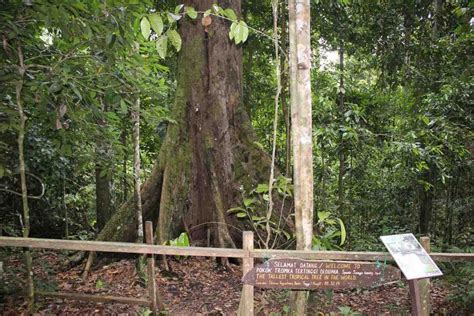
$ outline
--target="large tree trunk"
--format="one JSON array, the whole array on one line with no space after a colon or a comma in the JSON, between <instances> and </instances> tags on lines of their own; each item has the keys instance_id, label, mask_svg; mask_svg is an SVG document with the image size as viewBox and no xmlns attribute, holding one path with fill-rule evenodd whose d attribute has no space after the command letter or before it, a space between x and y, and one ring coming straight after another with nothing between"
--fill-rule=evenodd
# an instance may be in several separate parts
<instances>
[{"instance_id":1,"label":"large tree trunk","mask_svg":"<svg viewBox=\"0 0 474 316\"><path fill-rule=\"evenodd\" d=\"M255 136L250 122L241 102L242 96L242 57L241 48L230 41L228 37L230 22L213 16L210 26L204 27L199 19L192 21L186 19L181 22L179 29L182 39L182 48L178 58L177 88L175 104L171 112L176 123L170 124L156 164L151 176L145 183L142 189L143 211L144 220L155 220L158 212L157 238L160 244L186 230L189 232L192 241L205 240L210 229L213 244L222 247L235 247L234 242L242 238L239 230L229 229L229 224L242 227L242 223L227 215L227 209L241 204L241 188L248 190L260 183L267 182L270 168L270 157L255 144ZM117 240L133 240L134 234L133 229L127 225L134 217L130 202L126 203L105 227L98 239ZM198 11L206 11L216 1L206 0L183 1L185 5L194 7ZM218 1L222 8L231 8L240 16L240 0ZM275 208L279 210L281 206L277 204ZM285 224L293 226L288 220Z\"/></svg>"},{"instance_id":2,"label":"large tree trunk","mask_svg":"<svg viewBox=\"0 0 474 316\"><path fill-rule=\"evenodd\" d=\"M163 145L164 157L164 173L157 233L160 242L167 240L186 228L191 232L192 239L206 239L206 229L212 229L213 245L233 247L235 238L240 237L240 231L228 231L226 210L241 203L239 188L241 184L248 189L256 183L266 180L270 164L269 158L256 149L253 143L254 136L250 124L241 104L242 90L242 49L228 39L229 21L213 17L212 22L207 28L203 27L200 21L185 21L179 26L183 44L178 63L176 100L173 112L177 124L170 125ZM200 12L210 8L214 1L183 1ZM240 16L240 0L219 1L222 8L231 8ZM200 226L201 229L192 229L204 223L214 223Z\"/></svg>"}]
</instances>

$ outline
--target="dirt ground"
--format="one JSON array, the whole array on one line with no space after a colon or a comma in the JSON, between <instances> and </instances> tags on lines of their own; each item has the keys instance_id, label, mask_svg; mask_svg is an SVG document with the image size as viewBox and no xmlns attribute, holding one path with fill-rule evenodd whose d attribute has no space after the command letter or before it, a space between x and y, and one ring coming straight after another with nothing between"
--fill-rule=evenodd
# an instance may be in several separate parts
<instances>
[{"instance_id":1,"label":"dirt ground","mask_svg":"<svg viewBox=\"0 0 474 316\"><path fill-rule=\"evenodd\" d=\"M169 258L170 271L161 271L157 265L156 281L169 315L235 315L239 303L241 287L241 266L231 264L228 268L218 264L213 260L204 258ZM74 293L125 296L139 298L146 298L147 292L142 280L136 273L135 260L127 259L98 263L91 272L86 282L81 279L82 265L71 268L65 265L65 253L49 251L35 251L34 256L34 268L36 287L43 291L57 291ZM408 287L404 282L400 282L376 288L335 291L313 291L310 296L309 315L354 315L358 313L365 315L409 315ZM37 301L37 315L149 315L149 310L145 307L134 306L122 304L95 303L41 297ZM0 310L3 315L16 315L24 313L25 301L21 296L15 294L23 285L23 265L20 255L11 253L7 258L0 259L4 261L4 274L0 282L0 290L5 289L12 294L0 296ZM256 289L255 300L255 309L258 315L285 315L288 308L290 290L270 290ZM449 289L439 282L433 282L431 290L431 298L434 314L464 315L467 313L448 300Z\"/></svg>"}]
</instances>

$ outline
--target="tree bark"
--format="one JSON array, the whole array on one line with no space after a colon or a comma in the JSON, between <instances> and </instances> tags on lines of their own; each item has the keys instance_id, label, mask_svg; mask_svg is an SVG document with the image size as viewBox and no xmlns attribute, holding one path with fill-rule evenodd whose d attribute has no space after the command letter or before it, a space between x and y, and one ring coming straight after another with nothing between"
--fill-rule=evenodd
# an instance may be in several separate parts
<instances>
[{"instance_id":1,"label":"tree bark","mask_svg":"<svg viewBox=\"0 0 474 316\"><path fill-rule=\"evenodd\" d=\"M112 180L111 174L99 161L96 165L95 173L96 185L96 206L97 228L100 232L104 227L107 222L113 214L111 184Z\"/></svg>"},{"instance_id":2,"label":"tree bark","mask_svg":"<svg viewBox=\"0 0 474 316\"><path fill-rule=\"evenodd\" d=\"M133 168L134 186L134 193L135 203L137 230L137 240L140 244L144 242L143 216L142 209L142 202L140 193L141 191L141 185L140 172L141 168L140 163L140 99L138 98L135 103L134 107L132 111L133 135L133 156L134 164Z\"/></svg>"},{"instance_id":3,"label":"tree bark","mask_svg":"<svg viewBox=\"0 0 474 316\"><path fill-rule=\"evenodd\" d=\"M338 203L340 216L341 216L346 220L350 219L348 215L347 217L345 213L344 202L344 176L346 171L345 162L345 143L341 132L340 131L341 137L340 135L339 158L338 187ZM341 42L338 52L339 56L339 70L340 74L339 87L339 94L338 103L340 119L340 128L344 127L344 114L345 112L344 95L344 48Z\"/></svg>"},{"instance_id":4,"label":"tree bark","mask_svg":"<svg viewBox=\"0 0 474 316\"><path fill-rule=\"evenodd\" d=\"M269 181L271 158L255 144L256 136L242 104L242 48L230 41L228 36L230 21L212 16L212 23L205 28L199 19L195 20L184 19L180 23L179 30L182 40L182 48L178 57L177 85L175 102L171 112L176 123L170 124L151 177L145 182L141 192L143 203L143 220L155 220L158 216L157 233L158 242L162 243L175 237L181 232L188 230L192 242L206 241L208 228L211 232L211 244L221 247L235 247L235 242L241 240L240 230L229 230L229 225L244 227L244 223L226 213L229 208L241 205L241 190L251 191L257 184ZM98 240L134 240L136 233L126 224L134 220L131 202L127 202L114 215L99 236ZM202 12L210 8L215 1L187 0L182 3ZM233 9L240 17L240 0L218 1L220 7ZM291 232L294 226L286 215L285 228ZM282 207L280 201L275 201L275 209L279 211ZM287 216L289 210L288 206L284 211ZM276 218L280 212L274 212Z\"/></svg>"},{"instance_id":5,"label":"tree bark","mask_svg":"<svg viewBox=\"0 0 474 316\"><path fill-rule=\"evenodd\" d=\"M310 0L289 0L290 66L290 90L292 131L294 166L295 221L297 249L304 250L311 250L313 233L313 194L312 119L311 88L311 73L310 16ZM304 315L306 311L307 292L297 291L294 297L292 309L297 315Z\"/></svg>"},{"instance_id":6,"label":"tree bark","mask_svg":"<svg viewBox=\"0 0 474 316\"><path fill-rule=\"evenodd\" d=\"M24 141L26 130L26 122L27 118L24 109L22 101L23 78L26 70L24 63L23 51L19 45L18 47L18 60L19 58L18 72L20 77L15 86L17 108L20 121L18 135L18 150L19 168L21 187L21 193L23 214L22 223L22 235L25 239L29 237L30 229L30 213L28 201L28 196L26 176L26 167L24 153ZM32 255L30 249L24 247L24 255L27 286L27 309L29 313L34 313L34 298L35 292L34 288L32 262Z\"/></svg>"}]
</instances>

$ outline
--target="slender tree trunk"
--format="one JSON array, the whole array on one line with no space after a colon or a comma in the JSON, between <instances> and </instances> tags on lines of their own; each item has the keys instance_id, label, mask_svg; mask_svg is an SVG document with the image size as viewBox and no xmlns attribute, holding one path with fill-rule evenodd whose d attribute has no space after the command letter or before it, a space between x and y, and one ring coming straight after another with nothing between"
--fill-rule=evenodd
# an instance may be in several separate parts
<instances>
[{"instance_id":1,"label":"slender tree trunk","mask_svg":"<svg viewBox=\"0 0 474 316\"><path fill-rule=\"evenodd\" d=\"M288 46L287 16L287 11L285 6L283 6L281 12L281 42L280 44L285 54L281 54L280 62L281 66L281 101L285 125L285 133L286 137L285 144L285 151L286 155L285 164L285 174L287 177L291 177L291 154L292 150L291 143L291 111L289 102L287 97L289 92L288 87L288 53L289 55ZM285 1L282 2L286 3Z\"/></svg>"},{"instance_id":2,"label":"slender tree trunk","mask_svg":"<svg viewBox=\"0 0 474 316\"><path fill-rule=\"evenodd\" d=\"M410 70L411 45L412 41L411 40L413 25L414 12L414 8L412 4L408 4L404 6L403 13L404 34L403 41L405 48L404 52L405 52L404 60L406 71L409 72Z\"/></svg>"},{"instance_id":3,"label":"slender tree trunk","mask_svg":"<svg viewBox=\"0 0 474 316\"><path fill-rule=\"evenodd\" d=\"M290 85L292 120L292 131L294 166L295 221L297 249L304 250L311 250L313 233L313 195L312 142L312 117L311 94L311 78L310 74L311 66L310 21L310 0L289 0L290 66ZM306 308L307 293L303 291L298 291L295 296L293 310L298 315L304 315Z\"/></svg>"},{"instance_id":4,"label":"slender tree trunk","mask_svg":"<svg viewBox=\"0 0 474 316\"><path fill-rule=\"evenodd\" d=\"M26 130L26 122L27 118L25 114L21 97L23 86L23 79L26 69L24 63L24 59L22 50L20 46L18 46L18 54L19 62L18 69L20 77L15 86L17 108L20 121L18 135L18 147L19 169L21 185L21 193L23 214L22 229L22 235L25 239L29 237L30 229L30 213L28 201L28 196L26 176L26 170L24 152L24 141ZM28 248L24 248L24 254L27 288L27 308L29 313L34 313L34 286L32 264L32 254Z\"/></svg>"},{"instance_id":5,"label":"slender tree trunk","mask_svg":"<svg viewBox=\"0 0 474 316\"><path fill-rule=\"evenodd\" d=\"M141 188L140 171L141 167L140 158L140 99L138 98L135 103L132 113L133 133L133 147L134 167L134 171L133 175L134 179L134 193L136 214L137 232L137 240L140 244L144 242L143 219L142 205L141 196Z\"/></svg>"},{"instance_id":6,"label":"slender tree trunk","mask_svg":"<svg viewBox=\"0 0 474 316\"><path fill-rule=\"evenodd\" d=\"M69 215L67 207L65 200L66 191L65 184L65 177L63 174L62 185L62 206L64 214L64 218L65 238L68 239L69 239Z\"/></svg>"},{"instance_id":7,"label":"slender tree trunk","mask_svg":"<svg viewBox=\"0 0 474 316\"><path fill-rule=\"evenodd\" d=\"M270 169L270 174L268 188L269 199L266 217L266 235L265 248L268 249L270 244L270 240L272 235L271 223L270 223L273 211L273 186L275 170L276 148L277 140L278 118L279 105L281 89L281 70L279 45L278 38L278 4L279 0L272 0L273 22L273 39L275 55L275 63L276 89L274 100L274 116L273 127L272 150L272 157Z\"/></svg>"},{"instance_id":8,"label":"slender tree trunk","mask_svg":"<svg viewBox=\"0 0 474 316\"><path fill-rule=\"evenodd\" d=\"M131 113L132 122L133 126L133 167L134 189L135 210L136 214L137 234L137 243L144 243L143 212L142 208L141 191L141 183L140 174L141 170L140 147L140 98L137 98ZM145 264L146 256L142 255L138 258L137 265L137 269L140 275L145 275Z\"/></svg>"},{"instance_id":9,"label":"slender tree trunk","mask_svg":"<svg viewBox=\"0 0 474 316\"><path fill-rule=\"evenodd\" d=\"M339 161L338 184L338 198L339 212L342 217L346 220L350 217L345 214L344 202L344 176L346 171L345 162L345 143L341 132L340 140L339 153ZM339 70L340 74L339 87L339 94L338 103L340 119L340 128L344 127L344 115L345 111L344 96L344 51L343 45L341 42L338 53L339 53Z\"/></svg>"}]
</instances>

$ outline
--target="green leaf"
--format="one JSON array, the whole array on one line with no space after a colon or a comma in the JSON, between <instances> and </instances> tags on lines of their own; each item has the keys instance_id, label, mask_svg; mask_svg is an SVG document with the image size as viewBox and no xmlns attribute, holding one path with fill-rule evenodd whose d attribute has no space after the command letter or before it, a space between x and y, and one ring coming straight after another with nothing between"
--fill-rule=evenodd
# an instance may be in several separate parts
<instances>
[{"instance_id":1,"label":"green leaf","mask_svg":"<svg viewBox=\"0 0 474 316\"><path fill-rule=\"evenodd\" d=\"M318 215L318 218L320 222L322 222L328 218L331 214L330 212L324 211L319 211L317 215Z\"/></svg>"},{"instance_id":2,"label":"green leaf","mask_svg":"<svg viewBox=\"0 0 474 316\"><path fill-rule=\"evenodd\" d=\"M156 42L156 48L158 53L161 58L166 58L167 52L168 38L166 35L162 35Z\"/></svg>"},{"instance_id":3,"label":"green leaf","mask_svg":"<svg viewBox=\"0 0 474 316\"><path fill-rule=\"evenodd\" d=\"M206 17L210 15L211 14L211 10L209 9L207 10L203 13L203 17Z\"/></svg>"},{"instance_id":4,"label":"green leaf","mask_svg":"<svg viewBox=\"0 0 474 316\"><path fill-rule=\"evenodd\" d=\"M106 44L108 47L112 47L115 41L116 37L116 35L114 33L110 32L108 34L107 32L106 39Z\"/></svg>"},{"instance_id":5,"label":"green leaf","mask_svg":"<svg viewBox=\"0 0 474 316\"><path fill-rule=\"evenodd\" d=\"M228 214L236 213L241 211L245 211L244 210L242 207L233 207L235 208L231 208L228 210L227 211Z\"/></svg>"},{"instance_id":6,"label":"green leaf","mask_svg":"<svg viewBox=\"0 0 474 316\"><path fill-rule=\"evenodd\" d=\"M346 239L346 231L345 226L343 222L340 218L337 218L338 222L339 221L340 226L340 230L341 238L340 245L341 247L344 243Z\"/></svg>"},{"instance_id":7,"label":"green leaf","mask_svg":"<svg viewBox=\"0 0 474 316\"><path fill-rule=\"evenodd\" d=\"M236 21L237 19L237 17L233 9L229 8L228 8L224 10L223 13L226 17L233 21Z\"/></svg>"},{"instance_id":8,"label":"green leaf","mask_svg":"<svg viewBox=\"0 0 474 316\"><path fill-rule=\"evenodd\" d=\"M98 279L95 285L96 289L103 289L105 287L105 283L102 280Z\"/></svg>"},{"instance_id":9,"label":"green leaf","mask_svg":"<svg viewBox=\"0 0 474 316\"><path fill-rule=\"evenodd\" d=\"M423 115L422 114L421 118L423 122L425 125L429 125L430 121L430 120L427 116Z\"/></svg>"},{"instance_id":10,"label":"green leaf","mask_svg":"<svg viewBox=\"0 0 474 316\"><path fill-rule=\"evenodd\" d=\"M198 15L197 11L192 7L185 7L185 13L192 19L196 19Z\"/></svg>"},{"instance_id":11,"label":"green leaf","mask_svg":"<svg viewBox=\"0 0 474 316\"><path fill-rule=\"evenodd\" d=\"M170 23L172 23L176 21L179 21L181 19L181 15L179 15L171 13L168 12L168 19Z\"/></svg>"},{"instance_id":12,"label":"green leaf","mask_svg":"<svg viewBox=\"0 0 474 316\"><path fill-rule=\"evenodd\" d=\"M235 215L239 218L243 218L247 217L247 214L244 212L240 212Z\"/></svg>"},{"instance_id":13,"label":"green leaf","mask_svg":"<svg viewBox=\"0 0 474 316\"><path fill-rule=\"evenodd\" d=\"M48 92L51 93L56 93L60 91L61 91L62 87L62 83L61 85L59 82L55 82L48 88Z\"/></svg>"},{"instance_id":14,"label":"green leaf","mask_svg":"<svg viewBox=\"0 0 474 316\"><path fill-rule=\"evenodd\" d=\"M268 192L269 186L268 188L268 184L259 184L256 189L255 192L259 193L263 193Z\"/></svg>"},{"instance_id":15,"label":"green leaf","mask_svg":"<svg viewBox=\"0 0 474 316\"><path fill-rule=\"evenodd\" d=\"M243 201L245 206L248 207L252 204L253 204L255 200L252 198L245 198Z\"/></svg>"},{"instance_id":16,"label":"green leaf","mask_svg":"<svg viewBox=\"0 0 474 316\"><path fill-rule=\"evenodd\" d=\"M240 21L241 26L242 30L242 37L241 41L242 43L246 41L248 37L249 31L247 24L243 21Z\"/></svg>"},{"instance_id":17,"label":"green leaf","mask_svg":"<svg viewBox=\"0 0 474 316\"><path fill-rule=\"evenodd\" d=\"M181 38L179 34L176 30L169 30L167 33L172 45L174 46L177 52L179 52L181 48L182 42Z\"/></svg>"},{"instance_id":18,"label":"green leaf","mask_svg":"<svg viewBox=\"0 0 474 316\"><path fill-rule=\"evenodd\" d=\"M180 4L176 6L175 9L174 13L177 15L179 14L181 10L184 6L184 4Z\"/></svg>"},{"instance_id":19,"label":"green leaf","mask_svg":"<svg viewBox=\"0 0 474 316\"><path fill-rule=\"evenodd\" d=\"M221 7L216 4L213 4L212 7L213 11L217 14L218 14L223 11Z\"/></svg>"},{"instance_id":20,"label":"green leaf","mask_svg":"<svg viewBox=\"0 0 474 316\"><path fill-rule=\"evenodd\" d=\"M241 39L240 37L241 35L241 27L240 23L236 23L236 24L233 30L233 37L234 41L236 44L240 43Z\"/></svg>"},{"instance_id":21,"label":"green leaf","mask_svg":"<svg viewBox=\"0 0 474 316\"><path fill-rule=\"evenodd\" d=\"M1 178L3 177L5 173L5 169L4 165L0 164L0 178Z\"/></svg>"},{"instance_id":22,"label":"green leaf","mask_svg":"<svg viewBox=\"0 0 474 316\"><path fill-rule=\"evenodd\" d=\"M236 44L242 43L246 41L248 37L248 28L247 24L243 21L239 21L241 22L238 22L233 31L234 33L234 40Z\"/></svg>"},{"instance_id":23,"label":"green leaf","mask_svg":"<svg viewBox=\"0 0 474 316\"><path fill-rule=\"evenodd\" d=\"M235 31L237 24L236 22L233 22L230 27L229 36L230 40L233 40L235 36ZM253 143L257 143L261 146L258 146L262 148L260 149L263 149L263 145L260 144L261 143L255 142Z\"/></svg>"},{"instance_id":24,"label":"green leaf","mask_svg":"<svg viewBox=\"0 0 474 316\"><path fill-rule=\"evenodd\" d=\"M158 36L162 34L163 28L164 27L162 18L161 17L158 13L154 13L149 16L151 26L155 32Z\"/></svg>"},{"instance_id":25,"label":"green leaf","mask_svg":"<svg viewBox=\"0 0 474 316\"><path fill-rule=\"evenodd\" d=\"M74 83L70 82L69 85L80 101L81 99L82 101L82 96L81 94Z\"/></svg>"},{"instance_id":26,"label":"green leaf","mask_svg":"<svg viewBox=\"0 0 474 316\"><path fill-rule=\"evenodd\" d=\"M128 107L126 103L122 98L120 101L120 113L125 115L126 114L128 113Z\"/></svg>"},{"instance_id":27,"label":"green leaf","mask_svg":"<svg viewBox=\"0 0 474 316\"><path fill-rule=\"evenodd\" d=\"M140 23L141 32L143 36L147 41L151 33L150 23L147 17L143 17Z\"/></svg>"},{"instance_id":28,"label":"green leaf","mask_svg":"<svg viewBox=\"0 0 474 316\"><path fill-rule=\"evenodd\" d=\"M183 232L183 234L182 232L178 238L177 242L177 246L182 247L188 247L190 245L189 238L187 233Z\"/></svg>"}]
</instances>

